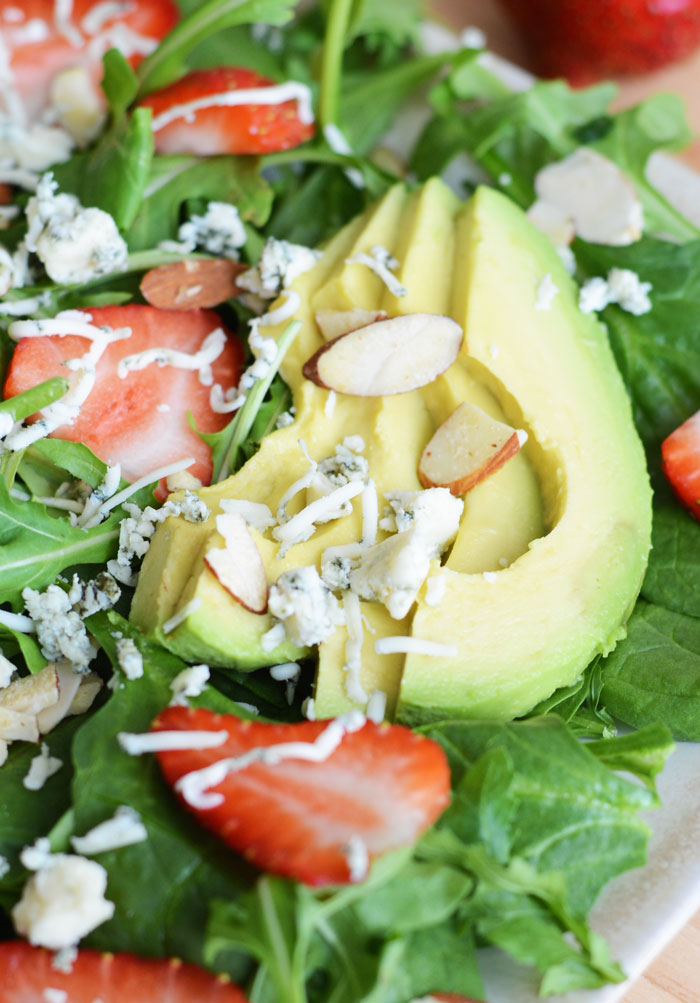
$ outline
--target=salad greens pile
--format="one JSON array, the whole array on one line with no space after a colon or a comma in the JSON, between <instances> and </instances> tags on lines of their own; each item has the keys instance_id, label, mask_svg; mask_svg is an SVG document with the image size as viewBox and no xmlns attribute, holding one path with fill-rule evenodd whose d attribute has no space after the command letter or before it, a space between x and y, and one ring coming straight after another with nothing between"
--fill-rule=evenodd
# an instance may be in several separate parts
<instances>
[{"instance_id":1,"label":"salad greens pile","mask_svg":"<svg viewBox=\"0 0 700 1003\"><path fill-rule=\"evenodd\" d=\"M178 808L152 757L129 757L114 740L118 731L143 731L172 697L170 682L186 665L128 624L128 588L114 611L94 613L85 623L101 649L97 668L107 680L118 663L114 635L133 638L145 662L139 685L104 690L89 714L67 719L45 737L50 751L65 763L37 795L22 785L36 747L16 741L0 774L0 854L11 866L0 878L0 928L11 938L10 912L28 875L18 859L22 847L47 834L55 852L126 804L139 811L149 840L100 855L116 914L85 941L95 947L191 960L241 982L253 1003L404 1003L435 990L484 998L475 948L492 944L540 972L543 995L596 987L624 976L585 919L601 888L618 873L643 865L648 832L638 813L657 804L654 781L676 739L700 739L700 528L673 500L660 471L659 444L700 402L700 234L646 179L645 166L652 151L680 149L690 138L679 101L661 94L619 114L611 114L612 84L574 92L561 82L539 82L523 93L512 93L472 48L425 52L420 4L414 0L335 0L294 10L294 0L181 0L183 20L135 72L115 49L103 58L109 124L94 144L53 169L60 189L112 214L129 246L126 270L79 286L57 286L48 280L7 294L5 302L37 296L36 318L62 310L136 300L143 270L181 258L157 245L176 237L179 224L213 200L235 203L247 229L244 257L254 264L268 235L312 246L320 243L391 186L404 167L382 139L390 129L417 134L404 153L408 185L444 171L468 154L473 168L460 185L465 197L479 173L525 208L534 200L533 179L540 168L587 144L614 160L632 181L643 202L647 234L628 248L574 242L578 279L606 274L612 266L631 269L652 286L652 310L637 317L612 304L602 314L647 453L655 493L654 546L642 594L628 624L628 635L607 659L598 659L573 686L556 693L520 722L441 722L422 729L446 751L454 785L452 805L416 846L378 860L365 883L320 891L257 872L206 833ZM298 149L258 157L155 155L148 111L133 102L191 69L226 64L251 67L275 80L298 79L313 88L318 136ZM96 488L107 468L82 444L45 439L0 458L0 608L22 613L22 588L44 589L61 575L91 577L116 553L122 507L94 528L82 529L42 502L74 478ZM209 439L218 476L240 468L291 401L275 367L227 428ZM295 720L312 678L308 667L292 706L267 672L214 671L210 686L191 704L246 717L240 703L253 703L268 719ZM32 635L14 629L0 622L0 648L24 672L37 673L46 661ZM17 421L64 393L65 382L55 379L0 404ZM338 125L353 153L340 155L323 139L323 125ZM232 300L220 311L228 324L244 330L249 313ZM2 233L2 245L13 251L27 230L22 215ZM14 350L0 302L0 373ZM153 484L129 498L141 507L153 503ZM617 737L614 718L642 730Z\"/></svg>"}]
</instances>

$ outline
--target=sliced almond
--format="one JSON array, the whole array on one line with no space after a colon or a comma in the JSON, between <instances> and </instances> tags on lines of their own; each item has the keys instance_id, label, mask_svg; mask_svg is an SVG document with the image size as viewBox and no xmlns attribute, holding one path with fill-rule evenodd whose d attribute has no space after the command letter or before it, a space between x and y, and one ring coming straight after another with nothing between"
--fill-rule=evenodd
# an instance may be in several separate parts
<instances>
[{"instance_id":1,"label":"sliced almond","mask_svg":"<svg viewBox=\"0 0 700 1003\"><path fill-rule=\"evenodd\" d=\"M576 234L587 241L619 246L629 244L640 238L643 225L643 212L641 202L632 184L613 162L590 148L582 147L564 159L542 169L535 177L535 190L539 199L558 209L573 222Z\"/></svg>"},{"instance_id":2,"label":"sliced almond","mask_svg":"<svg viewBox=\"0 0 700 1003\"><path fill-rule=\"evenodd\" d=\"M215 306L241 292L236 283L237 276L247 269L248 265L222 258L217 259L183 260L156 267L145 274L140 285L142 295L150 305L163 309L188 310Z\"/></svg>"},{"instance_id":3,"label":"sliced almond","mask_svg":"<svg viewBox=\"0 0 700 1003\"><path fill-rule=\"evenodd\" d=\"M39 742L39 731L36 716L28 713L19 712L5 707L0 707L0 741L7 742L20 741Z\"/></svg>"},{"instance_id":4,"label":"sliced almond","mask_svg":"<svg viewBox=\"0 0 700 1003\"><path fill-rule=\"evenodd\" d=\"M345 311L327 309L316 311L315 319L323 337L327 341L331 341L340 336L377 321L386 319L387 315L385 311L373 311L357 308Z\"/></svg>"},{"instance_id":5,"label":"sliced almond","mask_svg":"<svg viewBox=\"0 0 700 1003\"><path fill-rule=\"evenodd\" d=\"M463 338L462 328L449 317L433 314L413 313L378 321L345 334L324 345L304 364L303 375L320 387L353 396L383 396L407 392L430 383L456 360Z\"/></svg>"},{"instance_id":6,"label":"sliced almond","mask_svg":"<svg viewBox=\"0 0 700 1003\"><path fill-rule=\"evenodd\" d=\"M43 670L35 674L17 678L5 689L0 692L0 708L36 716L47 708L55 706L59 701L60 692L59 683L59 678L56 668L52 665L47 665Z\"/></svg>"},{"instance_id":7,"label":"sliced almond","mask_svg":"<svg viewBox=\"0 0 700 1003\"><path fill-rule=\"evenodd\" d=\"M570 244L575 236L575 229L573 221L570 216L559 207L549 202L538 200L530 206L527 212L527 216L534 225L551 240L555 246L560 247Z\"/></svg>"},{"instance_id":8,"label":"sliced almond","mask_svg":"<svg viewBox=\"0 0 700 1003\"><path fill-rule=\"evenodd\" d=\"M226 513L216 517L217 529L225 539L225 547L212 549L205 556L205 561L222 586L244 607L254 613L260 614L266 612L268 600L268 584L264 565L260 553L243 517L233 513Z\"/></svg>"},{"instance_id":9,"label":"sliced almond","mask_svg":"<svg viewBox=\"0 0 700 1003\"><path fill-rule=\"evenodd\" d=\"M86 712L92 705L97 695L102 688L102 680L94 672L90 672L81 676L80 685L68 710L68 716L78 715Z\"/></svg>"},{"instance_id":10,"label":"sliced almond","mask_svg":"<svg viewBox=\"0 0 700 1003\"><path fill-rule=\"evenodd\" d=\"M82 675L74 671L66 664L58 664L54 667L58 677L59 698L56 703L42 710L37 716L40 733L45 734L52 730L68 713L81 684Z\"/></svg>"},{"instance_id":11,"label":"sliced almond","mask_svg":"<svg viewBox=\"0 0 700 1003\"><path fill-rule=\"evenodd\" d=\"M462 402L438 428L423 452L418 467L418 477L424 488L447 487L453 495L462 495L499 468L520 449L520 437L515 429L492 418L480 408L469 402Z\"/></svg>"}]
</instances>

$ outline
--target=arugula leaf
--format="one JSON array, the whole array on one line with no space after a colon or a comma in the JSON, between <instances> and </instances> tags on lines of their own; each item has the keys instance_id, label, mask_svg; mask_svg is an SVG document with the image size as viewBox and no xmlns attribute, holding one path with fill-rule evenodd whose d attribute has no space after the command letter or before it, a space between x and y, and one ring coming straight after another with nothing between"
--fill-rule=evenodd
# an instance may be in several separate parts
<instances>
[{"instance_id":1,"label":"arugula leaf","mask_svg":"<svg viewBox=\"0 0 700 1003\"><path fill-rule=\"evenodd\" d=\"M99 207L112 216L120 230L127 231L139 212L150 173L150 168L154 147L151 126L151 109L137 108L129 118L117 118L87 157L84 167L83 181L80 187L79 196L83 205Z\"/></svg>"},{"instance_id":2,"label":"arugula leaf","mask_svg":"<svg viewBox=\"0 0 700 1003\"><path fill-rule=\"evenodd\" d=\"M227 28L241 24L261 22L273 25L284 25L292 17L295 0L208 0L194 9L164 38L154 52L139 65L137 75L140 82L139 97L168 84L180 75L188 54L194 47Z\"/></svg>"},{"instance_id":3,"label":"arugula leaf","mask_svg":"<svg viewBox=\"0 0 700 1003\"><path fill-rule=\"evenodd\" d=\"M603 701L612 715L637 728L663 721L678 740L700 741L700 620L640 599L628 623L627 636L603 662Z\"/></svg>"},{"instance_id":4,"label":"arugula leaf","mask_svg":"<svg viewBox=\"0 0 700 1003\"><path fill-rule=\"evenodd\" d=\"M66 471L74 477L84 481L94 488L98 486L103 480L107 470L107 465L101 460L84 444L65 440L44 438L39 440L28 449L25 457L38 453L55 466L59 472ZM125 486L126 482L121 485Z\"/></svg>"},{"instance_id":5,"label":"arugula leaf","mask_svg":"<svg viewBox=\"0 0 700 1003\"><path fill-rule=\"evenodd\" d=\"M59 377L53 377L34 386L6 400L0 401L0 413L10 415L15 422L23 420L42 408L61 398L66 392L69 386L68 381Z\"/></svg>"},{"instance_id":6,"label":"arugula leaf","mask_svg":"<svg viewBox=\"0 0 700 1003\"><path fill-rule=\"evenodd\" d=\"M272 195L270 187L259 171L259 163L255 157L212 156L202 160L187 156L154 157L151 179L144 191L141 205L127 235L130 251L137 251L156 247L159 241L176 237L182 205L189 200L225 201L235 204L242 218L257 226L264 225L271 209Z\"/></svg>"},{"instance_id":7,"label":"arugula leaf","mask_svg":"<svg viewBox=\"0 0 700 1003\"><path fill-rule=\"evenodd\" d=\"M90 617L89 628L113 662L117 664L116 641L119 636L131 637L142 652L145 673L140 679L122 681L106 704L85 723L76 737L73 750L75 773L73 784L74 831L81 833L111 816L119 805L130 805L139 812L148 831L147 841L97 856L109 874L107 897L116 904L115 917L91 934L90 945L103 949L126 950L160 956L176 956L199 963L207 901L216 894L234 898L252 881L247 864L199 827L176 803L161 776L154 756L133 757L121 750L116 737L119 731L147 731L154 716L171 700L170 682L185 664L156 645L151 644L114 612ZM227 963L233 977L240 978L248 970L247 958L229 956ZM216 709L233 709L233 705L221 697L215 699Z\"/></svg>"},{"instance_id":8,"label":"arugula leaf","mask_svg":"<svg viewBox=\"0 0 700 1003\"><path fill-rule=\"evenodd\" d=\"M103 77L101 81L101 87L105 95L112 116L117 119L125 115L127 109L135 99L138 88L138 81L130 64L119 50L115 48L107 51L103 57Z\"/></svg>"},{"instance_id":9,"label":"arugula leaf","mask_svg":"<svg viewBox=\"0 0 700 1003\"><path fill-rule=\"evenodd\" d=\"M119 532L120 513L113 513L107 521L89 530L72 527L67 519L51 516L43 504L32 501L15 502L11 497L5 484L0 479L0 510L2 517L0 524L0 602L20 603L23 587L41 588L53 582L58 574L65 568L75 564L103 564L114 554Z\"/></svg>"}]
</instances>

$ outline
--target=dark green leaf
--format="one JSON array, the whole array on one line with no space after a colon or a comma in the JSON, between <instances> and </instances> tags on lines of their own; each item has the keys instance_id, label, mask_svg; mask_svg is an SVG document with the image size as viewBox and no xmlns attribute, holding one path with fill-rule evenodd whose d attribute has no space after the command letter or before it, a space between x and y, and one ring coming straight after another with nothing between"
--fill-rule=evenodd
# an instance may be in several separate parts
<instances>
[{"instance_id":1,"label":"dark green leaf","mask_svg":"<svg viewBox=\"0 0 700 1003\"><path fill-rule=\"evenodd\" d=\"M700 620L647 602L640 598L628 625L628 635L604 662L602 699L608 710L626 723L638 728L650 724L662 723L668 727L676 739L700 741Z\"/></svg>"},{"instance_id":2,"label":"dark green leaf","mask_svg":"<svg viewBox=\"0 0 700 1003\"><path fill-rule=\"evenodd\" d=\"M259 22L275 25L285 24L292 16L295 0L207 0L191 11L163 40L155 51L143 61L138 70L140 85L140 97L171 82L180 75L188 54L193 48L224 29L242 24Z\"/></svg>"},{"instance_id":3,"label":"dark green leaf","mask_svg":"<svg viewBox=\"0 0 700 1003\"><path fill-rule=\"evenodd\" d=\"M651 602L683 614L700 618L700 525L679 504L673 502L655 507L652 536L652 549L641 595Z\"/></svg>"},{"instance_id":4,"label":"dark green leaf","mask_svg":"<svg viewBox=\"0 0 700 1003\"><path fill-rule=\"evenodd\" d=\"M127 236L130 249L134 251L155 247L160 241L176 237L183 204L189 200L222 201L234 203L243 219L258 226L263 225L269 215L272 194L268 184L261 176L257 159L226 156L207 158L203 160L185 156L155 157L153 171L139 210Z\"/></svg>"},{"instance_id":5,"label":"dark green leaf","mask_svg":"<svg viewBox=\"0 0 700 1003\"><path fill-rule=\"evenodd\" d=\"M143 201L153 155L153 140L150 109L137 108L129 119L120 119L107 131L87 158L83 180L79 194L83 205L99 207L112 216L120 230L127 231L138 214Z\"/></svg>"}]
</instances>

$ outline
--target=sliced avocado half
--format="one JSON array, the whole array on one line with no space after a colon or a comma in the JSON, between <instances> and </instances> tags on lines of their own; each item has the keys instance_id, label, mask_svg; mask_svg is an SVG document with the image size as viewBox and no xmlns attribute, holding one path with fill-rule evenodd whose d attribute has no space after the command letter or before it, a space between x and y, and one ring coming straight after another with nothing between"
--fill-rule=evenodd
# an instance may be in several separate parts
<instances>
[{"instance_id":1,"label":"sliced avocado half","mask_svg":"<svg viewBox=\"0 0 700 1003\"><path fill-rule=\"evenodd\" d=\"M346 435L361 435L380 497L385 491L419 489L416 470L422 450L436 428L464 398L528 433L527 445L497 472L468 492L457 540L434 572L446 575L445 594L438 606L427 606L423 590L411 616L395 622L380 605L362 602L371 630L365 632L360 680L365 692L386 691L389 711L410 723L447 716L511 718L526 711L559 686L570 684L597 652L609 650L624 633L624 624L641 584L650 538L650 493L643 454L632 423L628 401L601 325L578 311L575 287L550 244L504 196L482 188L464 207L439 180L410 193L399 185L331 241L316 267L293 283L301 298L302 329L281 370L294 395L296 422L266 437L258 453L231 479L200 491L213 513L205 525L170 518L158 529L144 563L131 613L133 621L185 658L251 669L305 654L288 642L268 653L259 640L272 624L269 616L246 612L221 586L203 562L206 548L218 544L214 521L222 497L240 497L267 503L274 512L282 494L307 466L297 440L302 439L315 460L330 455ZM425 312L450 314L466 331L464 350L455 364L433 384L411 393L378 399L341 396L328 416L328 393L301 377L301 366L323 341L313 318L317 309L347 310L356 307L397 313ZM270 539L260 542L270 582L285 569L318 563L325 547L360 539L361 509L356 503L352 515L324 525L280 560ZM317 717L335 715L353 705L346 692L344 627L320 647L315 696ZM456 658L374 654L374 641L386 634L404 634L457 646ZM378 244L387 248L401 263L397 273L409 295L395 299L370 269L345 260ZM549 311L535 310L538 285L549 273L559 290ZM166 636L162 625L194 599L196 609Z\"/></svg>"}]
</instances>

